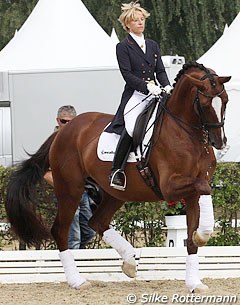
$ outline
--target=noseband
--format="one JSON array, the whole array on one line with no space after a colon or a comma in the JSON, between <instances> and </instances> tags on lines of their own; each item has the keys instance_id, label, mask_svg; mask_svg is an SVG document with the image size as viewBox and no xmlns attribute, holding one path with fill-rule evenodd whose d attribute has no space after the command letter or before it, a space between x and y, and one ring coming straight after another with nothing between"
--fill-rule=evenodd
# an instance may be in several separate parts
<instances>
[{"instance_id":1,"label":"noseband","mask_svg":"<svg viewBox=\"0 0 240 305\"><path fill-rule=\"evenodd\" d=\"M217 123L206 122L205 115L203 107L201 105L199 95L202 95L208 98L210 98L212 99L216 97L220 97L223 93L225 90L224 86L223 86L221 91L216 94L217 95L212 95L208 93L205 93L198 89L193 103L197 106L196 107L198 114L200 118L201 124L204 129L216 128L220 128L224 126L225 117L223 117L223 119L221 122ZM215 81L214 76L218 76L216 74L212 73L207 73L199 80L205 80L203 79L209 78L211 83L211 86L214 87L216 86L216 82Z\"/></svg>"}]
</instances>

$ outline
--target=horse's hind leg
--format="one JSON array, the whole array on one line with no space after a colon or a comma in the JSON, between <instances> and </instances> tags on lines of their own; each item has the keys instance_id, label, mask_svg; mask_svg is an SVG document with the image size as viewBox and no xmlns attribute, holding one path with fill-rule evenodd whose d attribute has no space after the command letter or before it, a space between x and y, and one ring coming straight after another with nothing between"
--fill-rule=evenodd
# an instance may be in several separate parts
<instances>
[{"instance_id":1,"label":"horse's hind leg","mask_svg":"<svg viewBox=\"0 0 240 305\"><path fill-rule=\"evenodd\" d=\"M68 248L68 239L69 229L75 212L80 202L82 191L83 193L83 187L79 189L80 181L76 182L72 181L66 184L66 181L58 179L55 188L55 192L57 196L58 203L58 211L51 231L54 238L60 251L59 256L61 260L64 270L67 282L72 288L79 289L84 287L90 284L79 273L76 266L72 252Z\"/></svg>"},{"instance_id":2,"label":"horse's hind leg","mask_svg":"<svg viewBox=\"0 0 240 305\"><path fill-rule=\"evenodd\" d=\"M135 258L136 252L132 245L125 239L115 230L109 225L115 213L125 202L116 199L105 193L104 194L103 200L98 208L91 219L90 218L89 225L97 232L103 236L105 243L109 245L117 251L123 260L122 271L128 276L132 278L136 276L136 263Z\"/></svg>"},{"instance_id":3,"label":"horse's hind leg","mask_svg":"<svg viewBox=\"0 0 240 305\"><path fill-rule=\"evenodd\" d=\"M209 288L201 282L199 272L199 260L197 252L198 248L193 238L197 236L195 232L200 232L198 238L202 237L205 239L206 235L204 234L208 234L207 237L210 237L209 233L213 228L213 212L211 203L209 200L209 195L207 196L200 196L198 205L198 197L193 198L187 201L187 216L188 234L187 245L188 255L186 259L186 286L191 292L195 291L204 291ZM210 207L206 207L206 203L208 203Z\"/></svg>"}]
</instances>

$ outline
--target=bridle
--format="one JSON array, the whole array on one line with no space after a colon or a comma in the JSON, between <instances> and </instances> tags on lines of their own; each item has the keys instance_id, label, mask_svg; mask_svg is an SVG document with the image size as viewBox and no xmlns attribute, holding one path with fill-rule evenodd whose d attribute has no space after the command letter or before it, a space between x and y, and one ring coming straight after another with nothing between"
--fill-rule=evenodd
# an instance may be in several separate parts
<instances>
[{"instance_id":1,"label":"bridle","mask_svg":"<svg viewBox=\"0 0 240 305\"><path fill-rule=\"evenodd\" d=\"M212 128L221 128L224 126L225 116L223 116L223 120L221 122L215 123L207 122L206 117L204 112L204 108L201 105L199 95L202 95L208 98L210 98L212 99L216 97L220 97L225 91L224 85L223 87L222 85L222 90L216 94L214 95L212 95L208 93L202 92L199 88L197 91L196 96L193 102L196 107L196 111L200 119L201 124L203 129L208 130ZM218 76L216 74L212 73L207 73L199 80L205 80L203 79L209 78L211 83L211 86L214 87L216 86L216 82L215 81L214 76Z\"/></svg>"},{"instance_id":2,"label":"bridle","mask_svg":"<svg viewBox=\"0 0 240 305\"><path fill-rule=\"evenodd\" d=\"M195 111L198 116L200 120L200 125L191 125L178 117L174 114L167 108L166 104L161 101L159 98L159 102L163 111L172 117L179 126L183 129L190 135L192 133L187 129L189 128L197 130L201 130L203 138L202 137L202 142L205 146L208 144L209 140L209 129L220 128L224 127L225 116L223 116L223 121L216 123L206 121L206 117L204 109L201 105L199 96L202 95L204 96L212 99L216 97L220 97L225 91L224 85L223 84L221 91L214 95L210 94L207 92L203 92L199 89L197 89L196 95L194 101L193 99L193 103L195 110ZM209 78L211 83L211 86L214 87L216 86L216 81L213 76L219 76L217 75L208 71L206 73L200 80L205 80L203 79ZM168 95L167 100L169 97Z\"/></svg>"}]
</instances>

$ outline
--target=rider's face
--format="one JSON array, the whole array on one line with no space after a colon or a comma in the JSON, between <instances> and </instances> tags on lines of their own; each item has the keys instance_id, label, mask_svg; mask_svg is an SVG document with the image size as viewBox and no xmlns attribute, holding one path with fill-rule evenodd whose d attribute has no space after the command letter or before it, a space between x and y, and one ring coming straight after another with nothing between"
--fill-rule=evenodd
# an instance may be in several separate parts
<instances>
[{"instance_id":1,"label":"rider's face","mask_svg":"<svg viewBox=\"0 0 240 305\"><path fill-rule=\"evenodd\" d=\"M142 12L138 11L140 12L136 12L135 17L135 18L128 22L127 26L130 32L138 36L141 36L144 31L145 27L145 18Z\"/></svg>"}]
</instances>

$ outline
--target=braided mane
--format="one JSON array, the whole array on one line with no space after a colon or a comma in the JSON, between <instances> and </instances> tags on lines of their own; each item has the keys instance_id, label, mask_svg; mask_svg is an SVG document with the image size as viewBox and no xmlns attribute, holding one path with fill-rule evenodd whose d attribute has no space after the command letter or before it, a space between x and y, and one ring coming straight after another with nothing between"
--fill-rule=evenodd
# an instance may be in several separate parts
<instances>
[{"instance_id":1,"label":"braided mane","mask_svg":"<svg viewBox=\"0 0 240 305\"><path fill-rule=\"evenodd\" d=\"M191 68L198 68L203 71L207 74L210 74L210 71L202 64L200 64L194 61L190 61L192 62L185 63L182 68L178 73L175 79L174 78L175 83L173 85L174 88L177 82L181 77L181 76L185 74L185 72Z\"/></svg>"}]
</instances>

